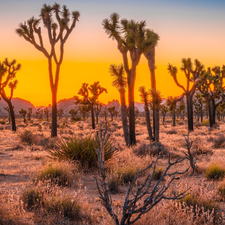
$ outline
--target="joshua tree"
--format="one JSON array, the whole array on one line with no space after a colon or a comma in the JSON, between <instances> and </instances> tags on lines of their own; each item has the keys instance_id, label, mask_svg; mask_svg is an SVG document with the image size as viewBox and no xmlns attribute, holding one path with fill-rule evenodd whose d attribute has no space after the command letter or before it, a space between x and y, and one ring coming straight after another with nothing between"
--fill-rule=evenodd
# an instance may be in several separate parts
<instances>
[{"instance_id":1,"label":"joshua tree","mask_svg":"<svg viewBox=\"0 0 225 225\"><path fill-rule=\"evenodd\" d=\"M166 103L167 103L168 108L169 106L169 111L171 112L173 116L172 115L173 121L173 126L175 126L176 112L176 104L177 102L174 97L170 96L169 96Z\"/></svg>"},{"instance_id":2,"label":"joshua tree","mask_svg":"<svg viewBox=\"0 0 225 225\"><path fill-rule=\"evenodd\" d=\"M159 94L156 88L156 84L155 71L156 68L155 63L155 48L158 42L159 38L158 34L157 34L152 31L148 29L145 32L145 40L144 44L145 46L144 51L144 55L146 58L148 62L148 66L150 71L151 81L151 91L153 107L153 124L154 140L158 142L159 140L159 124L160 126L159 115L160 105L158 100L160 99L159 96Z\"/></svg>"},{"instance_id":3,"label":"joshua tree","mask_svg":"<svg viewBox=\"0 0 225 225\"><path fill-rule=\"evenodd\" d=\"M48 121L49 117L49 111L48 107L45 107L43 110L43 112L45 116L47 121Z\"/></svg>"},{"instance_id":4,"label":"joshua tree","mask_svg":"<svg viewBox=\"0 0 225 225\"><path fill-rule=\"evenodd\" d=\"M128 90L129 115L129 126L130 144L136 144L135 129L135 119L134 96L134 90L136 75L136 69L141 57L142 53L149 51L150 47L149 42L149 37L145 38L146 34L145 29L145 25L146 27L145 21L137 22L133 20L128 21L127 19L120 20L118 13L113 13L109 19L105 19L102 24L104 29L109 36L111 38L116 40L118 49L122 55L124 68L126 72L127 76ZM128 53L130 53L130 58L131 64L129 67L128 58Z\"/></svg>"},{"instance_id":5,"label":"joshua tree","mask_svg":"<svg viewBox=\"0 0 225 225\"><path fill-rule=\"evenodd\" d=\"M105 109L101 115L104 116L105 121L107 122L107 120L108 114L106 110Z\"/></svg>"},{"instance_id":6,"label":"joshua tree","mask_svg":"<svg viewBox=\"0 0 225 225\"><path fill-rule=\"evenodd\" d=\"M169 111L168 107L165 105L161 105L160 108L161 113L163 117L163 123L164 125L166 113Z\"/></svg>"},{"instance_id":7,"label":"joshua tree","mask_svg":"<svg viewBox=\"0 0 225 225\"><path fill-rule=\"evenodd\" d=\"M7 58L6 58L4 62L0 62L0 94L1 96L4 100L7 103L11 119L12 123L12 131L16 131L16 126L14 110L13 108L14 108L11 101L13 96L13 93L16 87L17 87L18 82L16 79L15 81L16 73L20 70L21 66L20 64L16 64L16 60L12 60L10 63ZM8 98L5 91L5 89L8 84L10 91L10 95Z\"/></svg>"},{"instance_id":8,"label":"joshua tree","mask_svg":"<svg viewBox=\"0 0 225 225\"><path fill-rule=\"evenodd\" d=\"M100 102L96 102L95 107L94 105L94 110L96 118L96 122L98 125L98 118L101 111L102 105Z\"/></svg>"},{"instance_id":9,"label":"joshua tree","mask_svg":"<svg viewBox=\"0 0 225 225\"><path fill-rule=\"evenodd\" d=\"M38 119L42 120L43 118L43 110L40 108L38 108L35 113Z\"/></svg>"},{"instance_id":10,"label":"joshua tree","mask_svg":"<svg viewBox=\"0 0 225 225\"><path fill-rule=\"evenodd\" d=\"M64 111L61 107L61 109L57 110L57 114L59 118L59 121L61 119L64 113Z\"/></svg>"},{"instance_id":11,"label":"joshua tree","mask_svg":"<svg viewBox=\"0 0 225 225\"><path fill-rule=\"evenodd\" d=\"M90 110L90 106L88 105L81 105L78 107L78 111L80 112L80 115L81 113L84 120L86 117L86 115L88 115L88 113Z\"/></svg>"},{"instance_id":12,"label":"joshua tree","mask_svg":"<svg viewBox=\"0 0 225 225\"><path fill-rule=\"evenodd\" d=\"M224 100L224 93L223 80L225 77L225 66L221 66L223 67L221 68L217 66L213 68L208 68L208 70L201 74L201 82L198 88L202 95L205 99L205 101L208 107L209 118L210 126L211 128L215 123L215 119L216 109ZM218 100L217 102L215 101Z\"/></svg>"},{"instance_id":13,"label":"joshua tree","mask_svg":"<svg viewBox=\"0 0 225 225\"><path fill-rule=\"evenodd\" d=\"M79 92L77 93L83 97L82 99L77 96L74 96L75 102L75 104L89 105L90 106L92 121L92 129L95 129L95 122L94 109L94 105L98 104L97 103L98 97L104 92L108 93L106 92L108 91L104 88L100 86L99 82L94 82L89 88L87 83L83 83L82 86L79 91ZM92 96L89 95L89 90L90 92Z\"/></svg>"},{"instance_id":14,"label":"joshua tree","mask_svg":"<svg viewBox=\"0 0 225 225\"><path fill-rule=\"evenodd\" d=\"M20 115L21 113L22 118L23 116L24 122L25 124L26 120L27 111L23 109L22 108L19 112Z\"/></svg>"},{"instance_id":15,"label":"joshua tree","mask_svg":"<svg viewBox=\"0 0 225 225\"><path fill-rule=\"evenodd\" d=\"M200 76L203 72L204 65L201 63L196 59L195 62L195 69L193 69L193 64L190 58L186 59L182 59L182 65L181 69L184 73L186 77L187 81L187 84L186 88L178 82L177 77L177 75L178 69L170 64L168 66L168 72L170 73L174 80L177 86L181 88L186 97L187 105L187 111L188 125L188 129L189 131L193 131L193 96L195 92L197 85L200 81ZM191 88L191 83L193 83L192 86Z\"/></svg>"},{"instance_id":16,"label":"joshua tree","mask_svg":"<svg viewBox=\"0 0 225 225\"><path fill-rule=\"evenodd\" d=\"M71 113L71 120L75 121L76 120L76 116L78 112L74 109L71 109L69 112L70 115Z\"/></svg>"},{"instance_id":17,"label":"joshua tree","mask_svg":"<svg viewBox=\"0 0 225 225\"><path fill-rule=\"evenodd\" d=\"M149 103L148 105L150 94L150 93L146 91L146 87L142 86L140 87L139 88L139 89L141 100L144 104L145 114L147 128L150 141L153 141L154 139L153 137L151 123L150 118Z\"/></svg>"},{"instance_id":18,"label":"joshua tree","mask_svg":"<svg viewBox=\"0 0 225 225\"><path fill-rule=\"evenodd\" d=\"M111 116L111 121L113 121L113 117L117 115L118 115L118 111L116 110L115 106L111 106L113 107L108 107L107 109Z\"/></svg>"},{"instance_id":19,"label":"joshua tree","mask_svg":"<svg viewBox=\"0 0 225 225\"><path fill-rule=\"evenodd\" d=\"M120 94L121 110L121 115L123 130L125 141L127 145L130 145L130 139L128 129L127 119L126 104L125 94L127 85L127 80L124 75L125 72L122 64L118 65L119 66L111 64L109 70L110 74L113 78L114 79L112 83L113 86L117 88Z\"/></svg>"},{"instance_id":20,"label":"joshua tree","mask_svg":"<svg viewBox=\"0 0 225 225\"><path fill-rule=\"evenodd\" d=\"M28 108L27 116L29 121L31 120L32 110L32 108Z\"/></svg>"},{"instance_id":21,"label":"joshua tree","mask_svg":"<svg viewBox=\"0 0 225 225\"><path fill-rule=\"evenodd\" d=\"M27 41L31 43L36 49L44 54L48 61L48 68L50 84L52 95L52 117L51 136L53 137L57 136L57 94L59 78L60 70L61 65L63 61L64 51L64 46L69 36L75 27L77 22L80 15L79 11L74 11L71 13L65 5L61 9L59 4L56 3L52 6L44 4L41 10L40 19L36 19L32 17L26 22L20 24L18 29L16 29L17 34L22 37ZM45 29L47 29L48 39L50 43L50 52L48 52L44 45L42 33L41 28L39 25L40 21L42 21ZM60 47L58 58L57 53L56 47L58 43ZM56 68L54 76L53 74L53 63L55 63ZM72 22L70 23L71 18L72 13ZM38 44L37 39L39 42Z\"/></svg>"},{"instance_id":22,"label":"joshua tree","mask_svg":"<svg viewBox=\"0 0 225 225\"><path fill-rule=\"evenodd\" d=\"M9 107L5 107L3 108L7 111L8 115L8 121L10 124L11 120L10 111ZM13 108L14 108L14 107L13 106Z\"/></svg>"}]
</instances>

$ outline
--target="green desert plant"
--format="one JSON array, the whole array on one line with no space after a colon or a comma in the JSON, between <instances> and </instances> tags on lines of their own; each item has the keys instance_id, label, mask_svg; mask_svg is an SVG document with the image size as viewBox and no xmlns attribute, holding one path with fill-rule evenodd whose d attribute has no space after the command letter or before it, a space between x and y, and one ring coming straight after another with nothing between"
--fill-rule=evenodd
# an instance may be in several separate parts
<instances>
[{"instance_id":1,"label":"green desert plant","mask_svg":"<svg viewBox=\"0 0 225 225\"><path fill-rule=\"evenodd\" d=\"M45 168L39 173L37 174L36 179L42 181L46 180L50 180L50 182L55 183L60 186L71 186L73 180L72 173L67 167L63 167L62 165L53 165L55 166L50 165Z\"/></svg>"},{"instance_id":2,"label":"green desert plant","mask_svg":"<svg viewBox=\"0 0 225 225\"><path fill-rule=\"evenodd\" d=\"M85 168L97 167L97 163L98 163L97 159L96 148L98 147L95 138L94 138L90 135L91 136L81 137L76 137L76 136L67 140L62 139L58 138L56 141L56 146L57 144L58 149L48 149L47 152L54 158L56 158L60 160L65 160L78 161L84 169ZM105 159L106 161L111 158L114 152L114 149L110 140L108 140L106 144L105 151Z\"/></svg>"},{"instance_id":3,"label":"green desert plant","mask_svg":"<svg viewBox=\"0 0 225 225\"><path fill-rule=\"evenodd\" d=\"M132 182L134 178L136 173L136 169L131 167L125 167L121 168L116 172L119 178L121 183L126 184L128 184Z\"/></svg>"},{"instance_id":4,"label":"green desert plant","mask_svg":"<svg viewBox=\"0 0 225 225\"><path fill-rule=\"evenodd\" d=\"M218 164L213 164L207 168L205 172L205 177L208 179L217 180L223 178L225 174L225 169L220 167Z\"/></svg>"},{"instance_id":5,"label":"green desert plant","mask_svg":"<svg viewBox=\"0 0 225 225\"><path fill-rule=\"evenodd\" d=\"M156 168L154 173L153 178L155 180L159 180L163 174L163 169L161 168Z\"/></svg>"}]
</instances>

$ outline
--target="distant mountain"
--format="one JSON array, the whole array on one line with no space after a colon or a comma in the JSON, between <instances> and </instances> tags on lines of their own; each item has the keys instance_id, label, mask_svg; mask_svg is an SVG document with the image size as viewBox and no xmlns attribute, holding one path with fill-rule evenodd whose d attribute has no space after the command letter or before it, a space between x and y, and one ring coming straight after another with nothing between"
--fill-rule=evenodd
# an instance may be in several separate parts
<instances>
[{"instance_id":1,"label":"distant mountain","mask_svg":"<svg viewBox=\"0 0 225 225\"><path fill-rule=\"evenodd\" d=\"M35 111L35 106L30 102L26 100L19 98L13 98L12 101L12 105L13 105L15 110L15 114L18 114L18 110L19 112L23 107L23 109L28 110L28 108L32 108L33 112ZM6 102L2 99L1 98L0 105L0 115L3 116L7 116L8 114L8 112L3 108L8 106Z\"/></svg>"}]
</instances>

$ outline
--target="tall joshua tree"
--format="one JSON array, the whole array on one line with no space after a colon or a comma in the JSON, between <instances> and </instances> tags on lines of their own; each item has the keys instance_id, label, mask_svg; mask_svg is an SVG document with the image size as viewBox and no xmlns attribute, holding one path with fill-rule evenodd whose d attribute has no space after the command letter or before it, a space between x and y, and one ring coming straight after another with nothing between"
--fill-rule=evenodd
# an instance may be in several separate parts
<instances>
[{"instance_id":1,"label":"tall joshua tree","mask_svg":"<svg viewBox=\"0 0 225 225\"><path fill-rule=\"evenodd\" d=\"M95 129L95 122L94 109L94 105L98 104L97 103L98 97L104 92L108 93L106 92L108 91L104 88L100 86L99 81L97 82L95 82L89 87L88 88L89 84L85 83L82 84L82 86L79 91L78 94L82 96L82 98L79 98L79 96L74 96L75 102L75 104L79 104L86 105L90 106L92 122L92 129ZM90 90L90 94L89 92ZM90 95L91 93L91 97Z\"/></svg>"},{"instance_id":2,"label":"tall joshua tree","mask_svg":"<svg viewBox=\"0 0 225 225\"><path fill-rule=\"evenodd\" d=\"M123 130L125 141L127 145L130 145L130 140L128 128L126 106L126 102L125 95L127 84L127 80L124 75L125 72L122 64L118 65L119 66L111 64L109 70L110 74L113 78L114 79L112 83L113 86L117 88L120 94L121 110L121 114Z\"/></svg>"},{"instance_id":3,"label":"tall joshua tree","mask_svg":"<svg viewBox=\"0 0 225 225\"><path fill-rule=\"evenodd\" d=\"M196 59L194 65L195 63L195 68L193 68L193 64L190 58L184 59L186 58L182 59L182 65L181 69L184 73L186 77L187 83L186 88L178 82L177 78L177 74L178 70L177 67L173 66L170 64L168 66L168 71L171 75L175 81L176 85L182 89L185 96L186 96L187 106L188 129L188 130L193 132L193 96L195 92L197 85L200 81L200 78L199 78L203 71L204 67L202 63L201 63Z\"/></svg>"},{"instance_id":4,"label":"tall joshua tree","mask_svg":"<svg viewBox=\"0 0 225 225\"><path fill-rule=\"evenodd\" d=\"M159 118L160 104L158 104L159 96L157 93L156 85L155 70L156 69L155 62L155 48L158 42L159 38L158 34L157 34L152 31L148 29L145 32L144 51L144 55L148 62L148 66L150 71L151 83L152 100L153 104L153 124L154 140L158 142L159 140Z\"/></svg>"},{"instance_id":5,"label":"tall joshua tree","mask_svg":"<svg viewBox=\"0 0 225 225\"><path fill-rule=\"evenodd\" d=\"M128 90L129 115L129 126L130 144L136 144L135 129L135 118L134 95L134 90L136 75L136 68L139 63L141 56L145 49L145 47L143 44L144 39L144 35L145 21L137 22L133 20L128 21L127 19L120 20L118 13L113 13L109 19L105 19L102 24L104 29L109 36L109 38L115 39L117 41L117 45L118 49L122 55L124 68L127 74ZM129 67L128 58L128 52L130 56L131 64Z\"/></svg>"},{"instance_id":6,"label":"tall joshua tree","mask_svg":"<svg viewBox=\"0 0 225 225\"><path fill-rule=\"evenodd\" d=\"M20 64L16 64L16 60L12 60L10 63L7 58L6 58L4 62L0 62L0 94L1 96L8 105L9 113L11 118L12 124L12 131L16 131L16 126L14 110L13 108L14 108L11 101L13 96L13 93L19 81L15 80L16 73L20 70L21 66ZM5 87L7 86L7 84L10 89L10 95L8 98L5 92ZM5 74L6 76L4 80L4 78Z\"/></svg>"},{"instance_id":7,"label":"tall joshua tree","mask_svg":"<svg viewBox=\"0 0 225 225\"><path fill-rule=\"evenodd\" d=\"M71 13L65 5L61 9L59 4L56 3L52 6L44 4L41 10L40 19L36 19L32 17L26 22L20 24L18 29L16 29L17 34L22 37L27 41L31 43L35 48L44 54L48 61L48 68L50 84L52 95L52 117L51 136L53 137L57 136L57 93L59 80L60 68L63 61L64 51L64 46L69 36L75 27L77 22L80 15L79 11L74 11ZM50 51L48 52L44 45L42 33L41 28L39 25L40 21L42 21L46 30L47 28L48 39L50 43ZM59 44L59 57L56 53L56 48L58 42ZM53 66L54 62L56 67L55 74L53 74ZM71 17L72 13L72 21L70 24Z\"/></svg>"}]
</instances>

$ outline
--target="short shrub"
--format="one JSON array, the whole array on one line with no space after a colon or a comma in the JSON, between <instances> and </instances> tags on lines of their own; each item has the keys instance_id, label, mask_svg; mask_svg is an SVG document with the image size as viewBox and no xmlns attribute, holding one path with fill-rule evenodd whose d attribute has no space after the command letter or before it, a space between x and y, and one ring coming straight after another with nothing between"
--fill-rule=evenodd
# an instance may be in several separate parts
<instances>
[{"instance_id":1,"label":"short shrub","mask_svg":"<svg viewBox=\"0 0 225 225\"><path fill-rule=\"evenodd\" d=\"M120 169L116 172L119 178L120 182L124 184L128 184L132 182L135 176L136 170L137 169L129 167L125 167Z\"/></svg>"},{"instance_id":2,"label":"short shrub","mask_svg":"<svg viewBox=\"0 0 225 225\"><path fill-rule=\"evenodd\" d=\"M225 146L225 136L223 135L219 135L214 139L213 143L214 141L214 143L213 147L217 149L220 148L224 148Z\"/></svg>"},{"instance_id":3,"label":"short shrub","mask_svg":"<svg viewBox=\"0 0 225 225\"><path fill-rule=\"evenodd\" d=\"M209 125L209 120L203 120L202 123L203 126L205 126Z\"/></svg>"},{"instance_id":4,"label":"short shrub","mask_svg":"<svg viewBox=\"0 0 225 225\"><path fill-rule=\"evenodd\" d=\"M50 182L54 183L60 186L71 186L73 180L71 172L67 167L60 166L58 165L54 165L56 166L49 165L49 166L43 169L36 177L36 179L42 181L46 180L50 180Z\"/></svg>"},{"instance_id":5,"label":"short shrub","mask_svg":"<svg viewBox=\"0 0 225 225\"><path fill-rule=\"evenodd\" d=\"M23 191L22 195L22 199L23 203L25 209L31 210L35 208L36 207L40 207L43 202L43 194L42 192L37 190L38 189L31 188L29 189L28 189L24 191Z\"/></svg>"},{"instance_id":6,"label":"short shrub","mask_svg":"<svg viewBox=\"0 0 225 225\"><path fill-rule=\"evenodd\" d=\"M2 120L0 122L1 125L5 125L6 123L6 121Z\"/></svg>"},{"instance_id":7,"label":"short shrub","mask_svg":"<svg viewBox=\"0 0 225 225\"><path fill-rule=\"evenodd\" d=\"M154 181L155 180L159 180L163 174L163 169L161 168L157 169L159 168L156 168L154 173L153 176Z\"/></svg>"},{"instance_id":8,"label":"short shrub","mask_svg":"<svg viewBox=\"0 0 225 225\"><path fill-rule=\"evenodd\" d=\"M119 192L120 179L117 174L111 174L108 179L107 183L109 191L113 194L115 194Z\"/></svg>"},{"instance_id":9,"label":"short shrub","mask_svg":"<svg viewBox=\"0 0 225 225\"><path fill-rule=\"evenodd\" d=\"M166 131L167 134L177 134L177 131L173 129L171 130Z\"/></svg>"},{"instance_id":10,"label":"short shrub","mask_svg":"<svg viewBox=\"0 0 225 225\"><path fill-rule=\"evenodd\" d=\"M224 200L225 198L225 184L224 183L222 184L218 187L218 192L222 200Z\"/></svg>"},{"instance_id":11,"label":"short shrub","mask_svg":"<svg viewBox=\"0 0 225 225\"><path fill-rule=\"evenodd\" d=\"M57 158L60 160L67 160L78 161L84 169L85 168L98 167L98 162L97 158L96 149L98 146L95 138L89 136L82 138L84 137L77 137L75 136L74 138L70 138L69 140L60 139L56 139L56 144L58 148L59 149L47 149L47 151L53 158ZM110 140L109 139L105 146L105 159L106 161L111 158L114 152L114 149Z\"/></svg>"},{"instance_id":12,"label":"short shrub","mask_svg":"<svg viewBox=\"0 0 225 225\"><path fill-rule=\"evenodd\" d=\"M220 167L220 166L216 164L212 164L214 165L208 166L210 167L206 169L205 173L205 177L208 179L217 180L224 177L225 173L225 169Z\"/></svg>"},{"instance_id":13,"label":"short shrub","mask_svg":"<svg viewBox=\"0 0 225 225\"><path fill-rule=\"evenodd\" d=\"M214 210L218 208L218 205L211 199L206 199L208 200L201 198L197 193L193 193L186 196L186 197L181 200L180 199L181 203L185 202L188 207L193 207L193 211L196 211L196 207L197 208L200 210L199 213L210 211Z\"/></svg>"},{"instance_id":14,"label":"short shrub","mask_svg":"<svg viewBox=\"0 0 225 225\"><path fill-rule=\"evenodd\" d=\"M23 132L18 135L21 141L28 144L29 145L31 145L35 143L36 141L36 139L32 131L28 130L24 130Z\"/></svg>"},{"instance_id":15,"label":"short shrub","mask_svg":"<svg viewBox=\"0 0 225 225\"><path fill-rule=\"evenodd\" d=\"M72 220L75 219L79 218L80 212L80 206L77 202L72 200L70 196L65 196L67 197L53 197L51 198L46 200L44 204L44 208L49 212L54 213L58 213Z\"/></svg>"}]
</instances>

